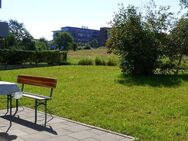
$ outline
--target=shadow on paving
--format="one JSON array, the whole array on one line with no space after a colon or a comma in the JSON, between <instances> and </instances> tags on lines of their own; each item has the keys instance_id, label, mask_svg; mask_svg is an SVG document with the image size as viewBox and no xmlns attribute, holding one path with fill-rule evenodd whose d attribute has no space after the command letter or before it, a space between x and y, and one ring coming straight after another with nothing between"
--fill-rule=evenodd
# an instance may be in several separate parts
<instances>
[{"instance_id":1,"label":"shadow on paving","mask_svg":"<svg viewBox=\"0 0 188 141\"><path fill-rule=\"evenodd\" d=\"M18 137L15 135L9 135L9 134L4 132L0 132L0 141L11 141L16 139Z\"/></svg>"},{"instance_id":2,"label":"shadow on paving","mask_svg":"<svg viewBox=\"0 0 188 141\"><path fill-rule=\"evenodd\" d=\"M38 131L45 131L55 135L57 135L57 133L51 126L47 127L37 124L34 123L23 119L21 119L18 117L13 117L15 116L11 117L7 115L4 116L1 116L2 118L10 121L11 120L13 122L21 125L32 129Z\"/></svg>"},{"instance_id":3,"label":"shadow on paving","mask_svg":"<svg viewBox=\"0 0 188 141\"><path fill-rule=\"evenodd\" d=\"M188 74L174 75L159 75L143 76L134 76L123 74L121 74L115 81L120 84L130 86L143 86L148 85L154 87L176 87L181 86L182 82L188 82Z\"/></svg>"}]
</instances>

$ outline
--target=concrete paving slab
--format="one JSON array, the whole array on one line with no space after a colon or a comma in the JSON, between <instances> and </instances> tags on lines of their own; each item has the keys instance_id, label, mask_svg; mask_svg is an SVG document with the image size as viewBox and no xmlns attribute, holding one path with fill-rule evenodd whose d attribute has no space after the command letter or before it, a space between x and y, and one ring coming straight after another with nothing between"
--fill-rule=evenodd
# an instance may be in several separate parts
<instances>
[{"instance_id":1,"label":"concrete paving slab","mask_svg":"<svg viewBox=\"0 0 188 141\"><path fill-rule=\"evenodd\" d=\"M42 112L38 112L39 119L35 125L34 120L34 110L25 107L21 107L19 111L15 116L15 117L10 118L10 116L3 116L6 112L6 110L0 110L0 141L7 141L11 140L18 141L44 141L42 140L49 141L132 141L135 139L132 137L121 134L113 132L100 128L99 128L71 120L53 115L53 119L48 122L46 128L44 125L43 127L44 121L44 113ZM48 119L52 118L49 114ZM12 119L12 123L10 123L10 119ZM15 111L15 109L12 110Z\"/></svg>"}]
</instances>

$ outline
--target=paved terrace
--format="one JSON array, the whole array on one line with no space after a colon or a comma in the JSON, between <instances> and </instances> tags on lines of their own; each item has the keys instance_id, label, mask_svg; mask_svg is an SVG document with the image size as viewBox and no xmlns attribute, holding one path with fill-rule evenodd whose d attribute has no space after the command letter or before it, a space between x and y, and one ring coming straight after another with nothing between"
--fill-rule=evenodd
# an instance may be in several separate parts
<instances>
[{"instance_id":1,"label":"paved terrace","mask_svg":"<svg viewBox=\"0 0 188 141\"><path fill-rule=\"evenodd\" d=\"M0 110L0 141L54 141L131 141L135 139L132 137L112 132L104 130L105 129L98 128L80 123L67 119L58 117L53 115L53 119L48 122L46 127L40 125L42 125L43 124L44 114L41 112L38 113L38 124L33 124L34 118L34 111L31 109L24 107L20 107L18 112L15 117L12 118L12 126L10 123L10 117L6 116L4 116L6 112L6 110ZM52 116L48 115L48 119L52 118L50 117ZM13 111L15 110L14 108Z\"/></svg>"}]
</instances>

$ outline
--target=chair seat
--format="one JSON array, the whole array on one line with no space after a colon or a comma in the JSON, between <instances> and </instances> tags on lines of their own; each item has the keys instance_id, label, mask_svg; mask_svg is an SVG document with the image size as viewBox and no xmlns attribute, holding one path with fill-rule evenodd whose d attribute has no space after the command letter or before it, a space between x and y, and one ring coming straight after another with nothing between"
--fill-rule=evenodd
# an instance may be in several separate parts
<instances>
[{"instance_id":1,"label":"chair seat","mask_svg":"<svg viewBox=\"0 0 188 141\"><path fill-rule=\"evenodd\" d=\"M23 92L23 96L35 99L40 100L47 100L51 99L51 97L38 95L36 94L31 93Z\"/></svg>"}]
</instances>

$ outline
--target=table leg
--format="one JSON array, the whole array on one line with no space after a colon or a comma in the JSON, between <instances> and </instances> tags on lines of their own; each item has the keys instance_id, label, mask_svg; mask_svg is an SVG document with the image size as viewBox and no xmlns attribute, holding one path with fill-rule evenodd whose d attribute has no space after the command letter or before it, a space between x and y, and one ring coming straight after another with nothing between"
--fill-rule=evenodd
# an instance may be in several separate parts
<instances>
[{"instance_id":1,"label":"table leg","mask_svg":"<svg viewBox=\"0 0 188 141\"><path fill-rule=\"evenodd\" d=\"M7 115L10 110L9 118L10 116L10 127L12 124L12 95L7 95Z\"/></svg>"},{"instance_id":2,"label":"table leg","mask_svg":"<svg viewBox=\"0 0 188 141\"><path fill-rule=\"evenodd\" d=\"M9 95L7 95L7 113L5 114L8 114L9 110Z\"/></svg>"},{"instance_id":3,"label":"table leg","mask_svg":"<svg viewBox=\"0 0 188 141\"><path fill-rule=\"evenodd\" d=\"M12 95L10 95L10 115L12 118Z\"/></svg>"}]
</instances>

